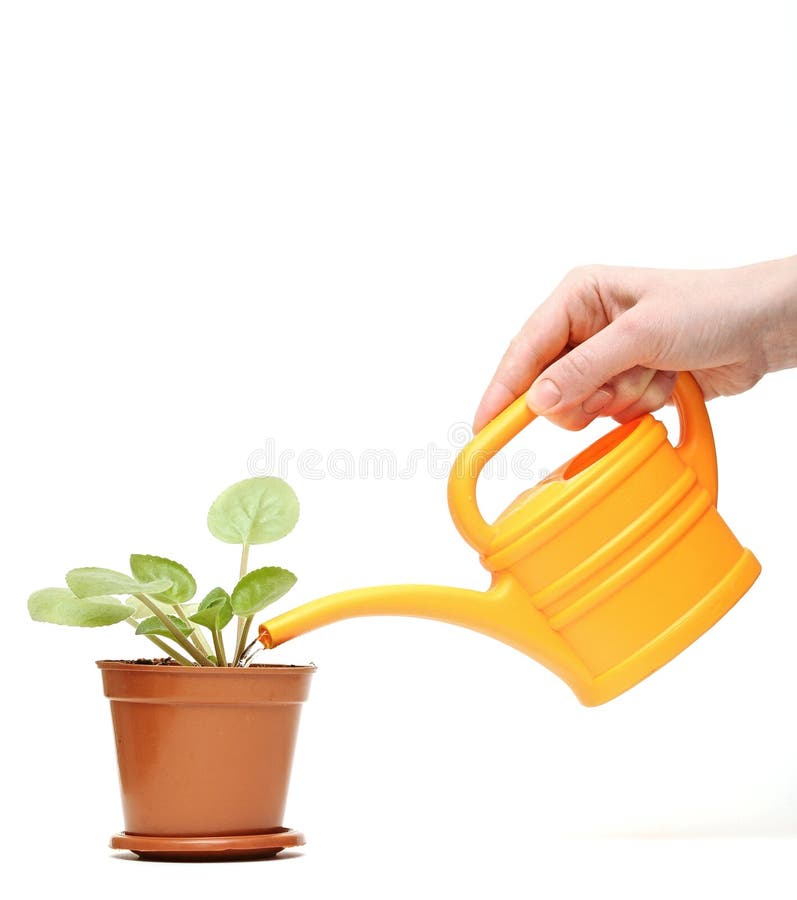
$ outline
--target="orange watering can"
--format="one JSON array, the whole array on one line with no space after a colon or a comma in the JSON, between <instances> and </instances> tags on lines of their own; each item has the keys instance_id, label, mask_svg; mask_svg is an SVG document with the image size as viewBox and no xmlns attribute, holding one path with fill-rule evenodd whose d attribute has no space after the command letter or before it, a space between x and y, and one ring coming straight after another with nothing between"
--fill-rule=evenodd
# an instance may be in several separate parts
<instances>
[{"instance_id":1,"label":"orange watering can","mask_svg":"<svg viewBox=\"0 0 797 900\"><path fill-rule=\"evenodd\" d=\"M493 580L487 591L414 584L349 590L323 597L272 618L259 627L259 641L269 649L312 629L354 616L403 615L434 619L471 628L517 648L562 677L584 705L598 705L618 696L672 659L720 619L750 588L761 569L752 553L742 547L717 511L717 467L713 434L701 392L690 373L680 373L673 395L681 426L680 444L673 448L663 424L648 413L611 431L519 497L491 524L483 519L476 502L476 480L487 461L535 418L522 396L485 427L459 454L449 475L448 496L451 515L462 536L478 551Z\"/></svg>"}]
</instances>

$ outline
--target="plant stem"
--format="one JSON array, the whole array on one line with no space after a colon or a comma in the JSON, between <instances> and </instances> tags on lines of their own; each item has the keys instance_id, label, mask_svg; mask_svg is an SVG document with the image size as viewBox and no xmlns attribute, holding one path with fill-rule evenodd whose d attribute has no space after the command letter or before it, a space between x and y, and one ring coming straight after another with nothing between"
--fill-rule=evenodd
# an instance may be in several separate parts
<instances>
[{"instance_id":1,"label":"plant stem","mask_svg":"<svg viewBox=\"0 0 797 900\"><path fill-rule=\"evenodd\" d=\"M240 654L245 646L245 628L247 631L252 618L250 617L248 622L245 622L245 618L239 616L237 623L236 650L233 666L238 664ZM249 544L243 544L242 549L239 573L239 580L243 578L247 573L248 564Z\"/></svg>"},{"instance_id":2,"label":"plant stem","mask_svg":"<svg viewBox=\"0 0 797 900\"><path fill-rule=\"evenodd\" d=\"M158 606L153 600L143 593L138 593L134 595L157 617L170 633L177 644L189 654L200 666L212 667L212 663L202 651L196 649L180 630Z\"/></svg>"},{"instance_id":3,"label":"plant stem","mask_svg":"<svg viewBox=\"0 0 797 900\"><path fill-rule=\"evenodd\" d=\"M148 638L151 642L157 646L170 657L183 666L194 667L194 665L191 661L158 637L150 634L143 635ZM131 618L124 620L135 629L137 629L139 622Z\"/></svg>"},{"instance_id":4,"label":"plant stem","mask_svg":"<svg viewBox=\"0 0 797 900\"><path fill-rule=\"evenodd\" d=\"M207 655L211 654L211 649L197 625L189 620L184 611L180 603L178 603L173 606L179 618L187 625L193 629L189 637L196 648Z\"/></svg>"},{"instance_id":5,"label":"plant stem","mask_svg":"<svg viewBox=\"0 0 797 900\"><path fill-rule=\"evenodd\" d=\"M233 665L234 667L238 665L240 660L241 655L246 646L246 640L254 615L251 615L246 617L239 617L239 623L243 625L240 631L240 635L237 644Z\"/></svg>"},{"instance_id":6,"label":"plant stem","mask_svg":"<svg viewBox=\"0 0 797 900\"><path fill-rule=\"evenodd\" d=\"M228 663L227 662L222 633L218 628L213 628L211 631L214 645L219 666L227 667Z\"/></svg>"},{"instance_id":7,"label":"plant stem","mask_svg":"<svg viewBox=\"0 0 797 900\"><path fill-rule=\"evenodd\" d=\"M241 559L239 573L239 580L244 577L247 573L248 564L249 546L248 544L242 544L242 550Z\"/></svg>"}]
</instances>

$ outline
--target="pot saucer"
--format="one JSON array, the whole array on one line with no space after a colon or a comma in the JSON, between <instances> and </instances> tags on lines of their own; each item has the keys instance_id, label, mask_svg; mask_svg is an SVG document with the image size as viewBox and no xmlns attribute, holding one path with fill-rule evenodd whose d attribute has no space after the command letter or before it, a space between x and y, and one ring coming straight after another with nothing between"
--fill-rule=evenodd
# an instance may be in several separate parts
<instances>
[{"instance_id":1,"label":"pot saucer","mask_svg":"<svg viewBox=\"0 0 797 900\"><path fill-rule=\"evenodd\" d=\"M305 843L303 833L284 828L273 832L243 835L182 837L178 836L154 836L130 834L124 832L113 835L110 844L111 848L131 851L144 860L173 861L224 861L271 858L286 848L299 846Z\"/></svg>"}]
</instances>

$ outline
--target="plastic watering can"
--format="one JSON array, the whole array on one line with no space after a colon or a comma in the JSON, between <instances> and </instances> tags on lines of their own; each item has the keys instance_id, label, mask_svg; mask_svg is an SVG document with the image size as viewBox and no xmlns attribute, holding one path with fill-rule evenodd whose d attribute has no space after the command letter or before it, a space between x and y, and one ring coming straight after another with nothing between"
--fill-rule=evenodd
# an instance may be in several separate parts
<instances>
[{"instance_id":1,"label":"plastic watering can","mask_svg":"<svg viewBox=\"0 0 797 900\"><path fill-rule=\"evenodd\" d=\"M476 549L493 579L487 591L413 584L349 590L317 599L270 619L259 627L259 641L269 649L308 631L352 616L403 615L439 620L473 629L522 651L564 679L584 705L598 705L618 696L672 659L720 619L745 594L760 573L760 564L749 550L743 548L717 511L717 468L713 433L700 389L690 374L680 373L673 395L680 422L680 443L673 447L663 424L648 413L611 431L521 495L491 524L484 520L476 502L476 482L485 463L535 418L522 396L485 427L459 454L449 475L448 502L454 523L467 542Z\"/></svg>"}]
</instances>

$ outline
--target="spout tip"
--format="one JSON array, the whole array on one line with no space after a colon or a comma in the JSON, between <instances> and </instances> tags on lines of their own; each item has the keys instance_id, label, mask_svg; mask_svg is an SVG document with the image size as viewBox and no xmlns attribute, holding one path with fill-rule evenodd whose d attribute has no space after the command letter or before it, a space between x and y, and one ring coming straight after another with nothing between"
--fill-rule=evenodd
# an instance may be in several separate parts
<instances>
[{"instance_id":1,"label":"spout tip","mask_svg":"<svg viewBox=\"0 0 797 900\"><path fill-rule=\"evenodd\" d=\"M258 641L263 645L265 649L273 649L274 645L272 637L266 625L261 623L258 630Z\"/></svg>"}]
</instances>

